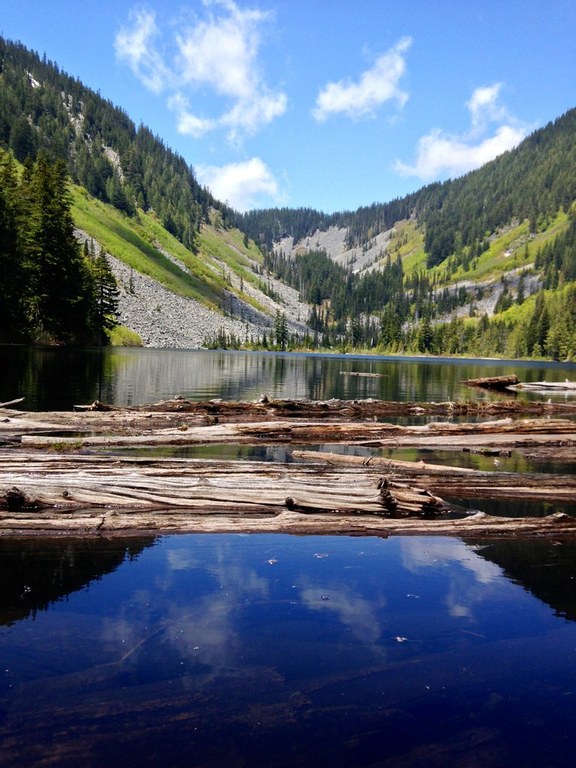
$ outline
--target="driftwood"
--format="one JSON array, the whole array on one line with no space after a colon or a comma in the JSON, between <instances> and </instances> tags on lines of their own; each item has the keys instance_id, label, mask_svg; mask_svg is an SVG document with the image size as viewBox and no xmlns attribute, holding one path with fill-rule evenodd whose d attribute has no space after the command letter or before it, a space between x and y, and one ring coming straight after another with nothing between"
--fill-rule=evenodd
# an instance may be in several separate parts
<instances>
[{"instance_id":1,"label":"driftwood","mask_svg":"<svg viewBox=\"0 0 576 768\"><path fill-rule=\"evenodd\" d=\"M543 410L544 418L493 418L487 409L481 422L435 421L409 425L378 421L386 404L379 401L362 401L227 403L221 401L191 405L188 401L176 400L144 408L116 409L98 405L73 413L34 413L6 410L0 425L0 441L7 445L0 453L0 533L58 531L103 533L140 530L255 530L329 533L452 532L473 531L480 534L576 535L576 519L564 516L542 519L471 517L447 520L443 499L482 498L573 502L576 497L575 476L486 472L418 462L300 452L300 446L350 445L491 451L524 450L535 452L543 459L561 455L563 461L575 460L576 421L553 417L557 410ZM296 460L313 460L314 465L189 459L166 459L105 455L121 446L224 444L289 445ZM437 403L421 405L427 418L436 418ZM409 403L409 414L420 417L420 407ZM80 453L80 449L102 452L91 455ZM443 415L455 415L444 406Z\"/></svg>"},{"instance_id":2,"label":"driftwood","mask_svg":"<svg viewBox=\"0 0 576 768\"><path fill-rule=\"evenodd\" d=\"M310 445L334 443L379 447L448 450L463 450L473 445L475 449L520 449L538 446L551 448L576 446L576 422L565 420L527 420L513 421L507 419L473 424L458 424L435 422L419 426L405 426L394 424L369 422L357 423L344 422L340 423L297 421L279 421L235 424L195 425L138 430L133 424L129 430L124 424L117 434L45 434L47 425L43 429L44 434L22 434L20 440L23 447L63 450L85 448L112 449L122 447L157 446L187 446L207 444L268 445Z\"/></svg>"},{"instance_id":3,"label":"driftwood","mask_svg":"<svg viewBox=\"0 0 576 768\"><path fill-rule=\"evenodd\" d=\"M563 502L571 503L576 501L576 475L537 473L484 472L468 468L454 467L416 462L402 461L377 457L367 458L331 453L311 451L294 451L293 456L298 459L322 465L337 466L370 466L385 472L393 472L398 482L413 483L430 492L450 498L538 501Z\"/></svg>"},{"instance_id":4,"label":"driftwood","mask_svg":"<svg viewBox=\"0 0 576 768\"><path fill-rule=\"evenodd\" d=\"M4 402L0 402L0 408L6 408L14 405L19 404L24 401L25 397L21 397L8 401Z\"/></svg>"},{"instance_id":5,"label":"driftwood","mask_svg":"<svg viewBox=\"0 0 576 768\"><path fill-rule=\"evenodd\" d=\"M385 374L368 372L344 371L340 371L340 375L348 376L364 378L383 378Z\"/></svg>"},{"instance_id":6,"label":"driftwood","mask_svg":"<svg viewBox=\"0 0 576 768\"><path fill-rule=\"evenodd\" d=\"M576 382L571 382L567 380L564 382L546 382L546 381L527 383L519 383L507 388L513 391L525 391L541 393L559 392L560 393L569 393L576 394Z\"/></svg>"},{"instance_id":7,"label":"driftwood","mask_svg":"<svg viewBox=\"0 0 576 768\"><path fill-rule=\"evenodd\" d=\"M461 382L463 385L500 391L504 391L510 387L519 384L519 380L516 374L508 375L468 379Z\"/></svg>"},{"instance_id":8,"label":"driftwood","mask_svg":"<svg viewBox=\"0 0 576 768\"><path fill-rule=\"evenodd\" d=\"M334 468L246 462L212 462L193 460L123 458L111 463L108 456L50 456L26 454L1 460L0 476L7 486L0 496L0 530L5 534L74 533L108 535L118 533L184 531L214 532L223 531L377 535L385 536L396 532L463 535L533 535L576 536L576 519L559 513L542 519L493 517L482 513L451 520L441 513L450 508L429 490L404 481L397 475L384 475L380 467L342 467Z\"/></svg>"},{"instance_id":9,"label":"driftwood","mask_svg":"<svg viewBox=\"0 0 576 768\"><path fill-rule=\"evenodd\" d=\"M393 514L400 516L420 513L429 516L447 511L443 502L426 491L383 479L373 472L352 472L352 481L347 471L319 472L303 466L240 461L212 462L190 459L150 460L119 458L112 464L105 457L21 455L0 457L0 474L4 489L0 494L0 510L19 512L26 510L53 508L62 511L79 509L83 506L156 510L170 508L226 510L266 512L281 506L296 510L331 510L338 513Z\"/></svg>"}]
</instances>

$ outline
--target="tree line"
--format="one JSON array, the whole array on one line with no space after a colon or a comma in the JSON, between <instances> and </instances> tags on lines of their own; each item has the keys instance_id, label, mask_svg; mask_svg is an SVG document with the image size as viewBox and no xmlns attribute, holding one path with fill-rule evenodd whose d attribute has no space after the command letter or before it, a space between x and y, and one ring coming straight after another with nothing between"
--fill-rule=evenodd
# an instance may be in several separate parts
<instances>
[{"instance_id":1,"label":"tree line","mask_svg":"<svg viewBox=\"0 0 576 768\"><path fill-rule=\"evenodd\" d=\"M103 344L107 342L107 333L116 323L118 293L115 280L104 253L87 244L83 249L76 238L71 212L66 169L62 160L51 161L41 153L34 162L27 160L21 173L11 154L0 149L0 342L77 343Z\"/></svg>"}]
</instances>

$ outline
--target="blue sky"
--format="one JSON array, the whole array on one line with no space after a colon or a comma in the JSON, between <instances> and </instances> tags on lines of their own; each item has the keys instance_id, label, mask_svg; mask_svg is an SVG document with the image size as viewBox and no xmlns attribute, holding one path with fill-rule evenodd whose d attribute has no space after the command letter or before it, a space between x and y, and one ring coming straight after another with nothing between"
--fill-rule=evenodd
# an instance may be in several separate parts
<instances>
[{"instance_id":1,"label":"blue sky","mask_svg":"<svg viewBox=\"0 0 576 768\"><path fill-rule=\"evenodd\" d=\"M525 136L576 105L576 0L237 0L0 0L0 34L39 52L125 110L134 121L148 126L193 167L200 182L238 210L270 206L310 207L327 212L347 210L400 197L432 181L459 176L517 144Z\"/></svg>"}]
</instances>

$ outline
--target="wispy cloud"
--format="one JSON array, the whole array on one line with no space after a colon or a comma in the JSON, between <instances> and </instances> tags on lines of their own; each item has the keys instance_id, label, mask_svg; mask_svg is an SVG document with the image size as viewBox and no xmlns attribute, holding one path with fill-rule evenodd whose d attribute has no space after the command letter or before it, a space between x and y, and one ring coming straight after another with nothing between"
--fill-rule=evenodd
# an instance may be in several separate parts
<instances>
[{"instance_id":1,"label":"wispy cloud","mask_svg":"<svg viewBox=\"0 0 576 768\"><path fill-rule=\"evenodd\" d=\"M126 62L145 86L156 93L169 90L168 106L176 113L177 129L196 138L219 128L226 129L230 141L237 141L244 133L253 133L286 111L287 99L285 93L268 88L258 61L263 38L263 27L271 15L263 11L240 7L232 0L203 0L204 17L191 20L168 39L168 46L173 55L168 63L160 47L162 35L153 12L145 10L136 11L130 14L128 25L116 35L116 54L120 60ZM200 114L190 107L191 96L202 92L217 98L216 106L210 101L211 114Z\"/></svg>"},{"instance_id":2,"label":"wispy cloud","mask_svg":"<svg viewBox=\"0 0 576 768\"><path fill-rule=\"evenodd\" d=\"M409 94L400 88L400 81L406 70L405 55L413 40L406 36L387 52L379 57L371 68L362 73L357 81L343 81L328 83L319 93L313 113L314 118L318 121L323 121L336 114L343 114L351 118L359 118L374 114L378 107L389 101L395 101L401 108L406 102Z\"/></svg>"},{"instance_id":3,"label":"wispy cloud","mask_svg":"<svg viewBox=\"0 0 576 768\"><path fill-rule=\"evenodd\" d=\"M255 157L245 161L219 166L199 166L195 169L199 180L203 185L208 187L216 198L225 201L236 210L243 212L255 207L260 207L272 201L279 202L281 197L278 183L266 165L260 158Z\"/></svg>"},{"instance_id":4,"label":"wispy cloud","mask_svg":"<svg viewBox=\"0 0 576 768\"><path fill-rule=\"evenodd\" d=\"M470 115L470 130L460 135L451 134L436 128L418 140L416 159L412 165L397 161L394 169L403 176L415 176L423 180L431 180L445 177L458 176L477 168L520 143L529 132L529 127L514 118L500 101L501 82L493 85L477 88L466 105Z\"/></svg>"},{"instance_id":5,"label":"wispy cloud","mask_svg":"<svg viewBox=\"0 0 576 768\"><path fill-rule=\"evenodd\" d=\"M173 73L166 65L157 47L160 33L153 13L144 9L133 10L129 15L129 24L116 35L115 42L115 50L117 58L128 65L132 71L148 89L155 93L160 93L173 82Z\"/></svg>"}]
</instances>

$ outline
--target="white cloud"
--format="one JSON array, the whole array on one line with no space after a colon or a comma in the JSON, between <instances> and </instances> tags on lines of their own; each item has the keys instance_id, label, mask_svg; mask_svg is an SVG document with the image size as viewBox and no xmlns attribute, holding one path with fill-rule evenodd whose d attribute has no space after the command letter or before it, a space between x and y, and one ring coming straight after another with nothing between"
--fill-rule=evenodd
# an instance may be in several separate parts
<instances>
[{"instance_id":1,"label":"white cloud","mask_svg":"<svg viewBox=\"0 0 576 768\"><path fill-rule=\"evenodd\" d=\"M172 74L163 61L161 56L155 47L155 41L158 37L159 33L154 14L145 10L137 10L130 13L129 18L131 25L121 30L115 38L115 49L117 58L127 63L131 70L143 83L147 88L155 93L159 93L167 87L172 80Z\"/></svg>"},{"instance_id":2,"label":"white cloud","mask_svg":"<svg viewBox=\"0 0 576 768\"><path fill-rule=\"evenodd\" d=\"M498 100L502 87L502 83L497 83L490 86L480 87L475 89L470 100L466 102L466 106L470 112L472 128L473 132L484 130L492 122L498 123L506 121L510 119L506 109Z\"/></svg>"},{"instance_id":3,"label":"white cloud","mask_svg":"<svg viewBox=\"0 0 576 768\"><path fill-rule=\"evenodd\" d=\"M176 113L177 119L176 125L178 133L185 135L189 135L195 138L200 138L205 134L215 129L217 125L216 121L195 116L189 110L189 100L180 93L178 93L168 99L168 107Z\"/></svg>"},{"instance_id":4,"label":"white cloud","mask_svg":"<svg viewBox=\"0 0 576 768\"><path fill-rule=\"evenodd\" d=\"M185 26L170 40L174 54L171 65L167 65L158 48L160 33L153 12L140 11L130 14L131 25L123 30L116 36L116 51L119 59L125 61L146 87L157 93L168 88L173 91L168 104L176 112L178 132L196 137L219 128L226 129L231 140L236 140L244 133L253 133L285 112L288 100L283 92L271 90L265 82L259 64L259 54L262 42L262 28L270 15L262 11L239 7L233 0L203 0L205 15L203 19L196 18ZM189 95L193 92L218 98L216 104L207 98L209 115L201 115L190 109Z\"/></svg>"},{"instance_id":5,"label":"white cloud","mask_svg":"<svg viewBox=\"0 0 576 768\"><path fill-rule=\"evenodd\" d=\"M399 83L405 72L406 66L404 54L411 45L412 39L405 36L394 47L377 59L372 68L363 73L357 82L343 81L328 83L318 95L313 115L317 121L322 121L335 114L342 113L352 118L362 117L373 114L376 109L387 101L395 100L401 108L408 100L408 94L399 87Z\"/></svg>"},{"instance_id":6,"label":"white cloud","mask_svg":"<svg viewBox=\"0 0 576 768\"><path fill-rule=\"evenodd\" d=\"M271 199L278 202L280 198L279 186L269 169L260 158L255 157L246 161L220 166L199 166L195 168L196 174L201 184L208 187L215 197L223 201L227 201L230 206L241 212L264 205L264 201Z\"/></svg>"},{"instance_id":7,"label":"white cloud","mask_svg":"<svg viewBox=\"0 0 576 768\"><path fill-rule=\"evenodd\" d=\"M415 176L424 180L458 176L480 167L504 152L517 146L528 134L529 127L514 119L499 101L499 97L502 84L498 83L493 85L477 88L466 105L470 113L470 131L460 135L449 134L440 129L435 129L418 140L416 162L412 165L397 161L395 165L396 171L405 176ZM492 135L486 135L491 127Z\"/></svg>"}]
</instances>

